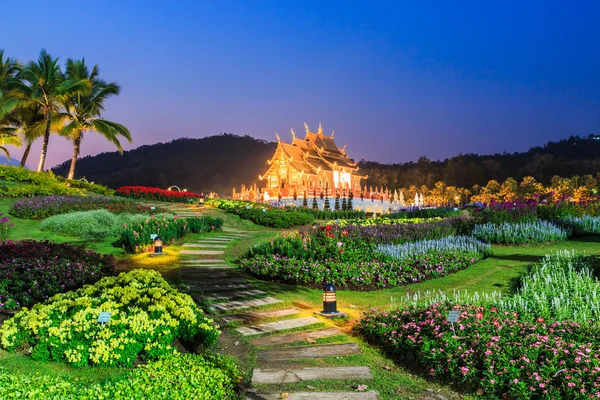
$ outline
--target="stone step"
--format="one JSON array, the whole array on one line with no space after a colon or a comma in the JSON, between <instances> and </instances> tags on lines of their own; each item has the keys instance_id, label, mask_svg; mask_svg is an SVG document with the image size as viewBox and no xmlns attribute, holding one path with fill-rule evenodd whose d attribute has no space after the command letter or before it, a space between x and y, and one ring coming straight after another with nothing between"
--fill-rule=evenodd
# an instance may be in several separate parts
<instances>
[{"instance_id":1,"label":"stone step","mask_svg":"<svg viewBox=\"0 0 600 400\"><path fill-rule=\"evenodd\" d=\"M242 277L181 277L185 280L183 283L191 286L198 285L198 286L203 285L214 285L218 284L222 285L227 284L240 284L247 283L247 280Z\"/></svg>"},{"instance_id":2,"label":"stone step","mask_svg":"<svg viewBox=\"0 0 600 400\"><path fill-rule=\"evenodd\" d=\"M219 283L210 285L206 284L200 285L188 285L189 287L188 291L201 292L207 292L228 291L246 289L252 287L252 285L248 283L234 284L225 284Z\"/></svg>"},{"instance_id":3,"label":"stone step","mask_svg":"<svg viewBox=\"0 0 600 400\"><path fill-rule=\"evenodd\" d=\"M280 345L302 341L306 341L309 338L315 340L321 338L331 337L343 334L344 332L336 328L325 329L306 332L301 332L263 337L251 338L250 343L255 346Z\"/></svg>"},{"instance_id":4,"label":"stone step","mask_svg":"<svg viewBox=\"0 0 600 400\"><path fill-rule=\"evenodd\" d=\"M242 327L235 329L244 336L255 335L270 332L272 332L301 327L315 324L321 322L318 318L314 317L307 317L305 318L299 318L273 322L252 326L246 327Z\"/></svg>"},{"instance_id":5,"label":"stone step","mask_svg":"<svg viewBox=\"0 0 600 400\"><path fill-rule=\"evenodd\" d=\"M343 344L333 344L312 346L308 346L285 348L278 348L259 350L257 354L258 361L267 362L303 358L319 358L335 356L342 356L361 353L360 347L355 343L345 343Z\"/></svg>"},{"instance_id":6,"label":"stone step","mask_svg":"<svg viewBox=\"0 0 600 400\"><path fill-rule=\"evenodd\" d=\"M182 250L178 253L180 254L197 255L224 255L226 251L220 250Z\"/></svg>"},{"instance_id":7,"label":"stone step","mask_svg":"<svg viewBox=\"0 0 600 400\"><path fill-rule=\"evenodd\" d=\"M269 369L263 370L254 368L251 380L252 384L275 384L296 383L305 381L316 380L372 380L373 376L369 367L365 366L349 366L344 367L308 368L284 369Z\"/></svg>"},{"instance_id":8,"label":"stone step","mask_svg":"<svg viewBox=\"0 0 600 400\"><path fill-rule=\"evenodd\" d=\"M196 262L205 263L223 263L227 262L223 259L180 259L179 262L184 264L193 263L198 263Z\"/></svg>"},{"instance_id":9,"label":"stone step","mask_svg":"<svg viewBox=\"0 0 600 400\"><path fill-rule=\"evenodd\" d=\"M379 400L380 398L377 392L373 391L366 392L292 392L287 394L286 400ZM280 400L282 398L280 393L274 393L270 394L255 394L247 395L246 400Z\"/></svg>"},{"instance_id":10,"label":"stone step","mask_svg":"<svg viewBox=\"0 0 600 400\"><path fill-rule=\"evenodd\" d=\"M229 265L225 264L200 263L188 263L181 266L179 267L182 268L186 268L207 269L230 270L237 270L237 268L235 268Z\"/></svg>"},{"instance_id":11,"label":"stone step","mask_svg":"<svg viewBox=\"0 0 600 400\"><path fill-rule=\"evenodd\" d=\"M231 273L215 273L217 272L209 273L204 273L202 274L189 272L184 274L179 274L183 279L192 280L198 283L205 281L215 282L223 284L234 283L229 280L234 279L243 279L243 276L241 274Z\"/></svg>"},{"instance_id":12,"label":"stone step","mask_svg":"<svg viewBox=\"0 0 600 400\"><path fill-rule=\"evenodd\" d=\"M283 301L277 298L269 297L264 297L264 298L244 300L235 301L223 303L215 304L210 307L212 311L225 311L250 308L279 303Z\"/></svg>"},{"instance_id":13,"label":"stone step","mask_svg":"<svg viewBox=\"0 0 600 400\"><path fill-rule=\"evenodd\" d=\"M227 248L227 245L221 244L214 244L194 243L186 243L182 245L182 247L189 248L212 248L223 249Z\"/></svg>"},{"instance_id":14,"label":"stone step","mask_svg":"<svg viewBox=\"0 0 600 400\"><path fill-rule=\"evenodd\" d=\"M266 318L272 318L297 314L299 310L295 308L288 309L284 309L272 311L262 312L250 312L242 314L236 314L224 316L223 319L226 323L229 323L241 321L247 323Z\"/></svg>"},{"instance_id":15,"label":"stone step","mask_svg":"<svg viewBox=\"0 0 600 400\"><path fill-rule=\"evenodd\" d=\"M212 242L229 242L236 239L232 238L214 237L204 237L202 238L197 240L197 242L203 241Z\"/></svg>"},{"instance_id":16,"label":"stone step","mask_svg":"<svg viewBox=\"0 0 600 400\"><path fill-rule=\"evenodd\" d=\"M217 295L209 296L197 296L202 298L205 300L213 301L230 300L260 295L267 294L265 291L257 289L250 290L239 290L233 291L229 293L222 293Z\"/></svg>"}]
</instances>

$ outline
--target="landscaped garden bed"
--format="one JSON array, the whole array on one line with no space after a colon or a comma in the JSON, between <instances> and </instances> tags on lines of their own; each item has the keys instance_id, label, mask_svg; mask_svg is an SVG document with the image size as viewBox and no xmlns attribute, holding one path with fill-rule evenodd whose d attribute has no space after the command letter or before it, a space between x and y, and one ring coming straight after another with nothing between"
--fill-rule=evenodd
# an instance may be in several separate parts
<instances>
[{"instance_id":1,"label":"landscaped garden bed","mask_svg":"<svg viewBox=\"0 0 600 400\"><path fill-rule=\"evenodd\" d=\"M205 195L200 193L190 192L165 190L160 188L140 186L126 186L118 188L115 192L115 195L135 199L143 199L167 202L177 202L188 203L193 202L205 197Z\"/></svg>"},{"instance_id":2,"label":"landscaped garden bed","mask_svg":"<svg viewBox=\"0 0 600 400\"><path fill-rule=\"evenodd\" d=\"M54 215L69 213L76 211L87 211L91 210L104 209L116 214L126 213L133 214L140 214L154 212L158 213L165 210L159 209L152 210L149 206L143 205L132 200L119 198L108 196L82 196L61 195L57 196L52 196L36 197L15 202L10 206L10 213L17 217L29 219L44 219Z\"/></svg>"},{"instance_id":3,"label":"landscaped garden bed","mask_svg":"<svg viewBox=\"0 0 600 400\"><path fill-rule=\"evenodd\" d=\"M227 212L240 216L241 218L249 220L256 224L269 227L278 228L287 228L305 225L312 223L314 219L313 215L302 211L302 209L294 208L281 209L277 208L273 208L264 204L245 201L225 200L210 199L206 204L212 205Z\"/></svg>"},{"instance_id":4,"label":"landscaped garden bed","mask_svg":"<svg viewBox=\"0 0 600 400\"><path fill-rule=\"evenodd\" d=\"M55 234L88 239L101 239L112 236L118 236L124 228L124 227L141 223L150 217L148 214L115 214L103 209L99 210L83 211L52 216L42 221L41 226L41 231L48 231Z\"/></svg>"},{"instance_id":5,"label":"landscaped garden bed","mask_svg":"<svg viewBox=\"0 0 600 400\"><path fill-rule=\"evenodd\" d=\"M535 398L546 399L569 398L576 399L595 398L600 387L600 326L597 322L600 312L597 306L600 295L600 284L594 276L598 271L599 259L594 256L579 256L572 253L563 253L553 256L548 256L521 278L521 287L515 296L504 298L498 295L461 297L458 303L447 297L429 298L418 304L387 311L371 310L365 313L354 328L370 342L381 347L397 360L406 366L423 372L435 379L448 382L464 390L476 392L488 398ZM458 310L460 314L453 330L448 318L449 310Z\"/></svg>"},{"instance_id":6,"label":"landscaped garden bed","mask_svg":"<svg viewBox=\"0 0 600 400\"><path fill-rule=\"evenodd\" d=\"M86 250L82 246L25 240L18 242L7 242L0 244L0 310L15 310L25 306L29 307L56 294L79 288L86 284L91 284L106 276L114 275L116 261L113 256L99 254Z\"/></svg>"},{"instance_id":7,"label":"landscaped garden bed","mask_svg":"<svg viewBox=\"0 0 600 400\"><path fill-rule=\"evenodd\" d=\"M570 232L550 222L544 221L532 221L534 222L503 223L497 224L489 223L476 225L472 233L474 237L487 243L508 244L516 245L529 244L540 244L566 240Z\"/></svg>"}]
</instances>

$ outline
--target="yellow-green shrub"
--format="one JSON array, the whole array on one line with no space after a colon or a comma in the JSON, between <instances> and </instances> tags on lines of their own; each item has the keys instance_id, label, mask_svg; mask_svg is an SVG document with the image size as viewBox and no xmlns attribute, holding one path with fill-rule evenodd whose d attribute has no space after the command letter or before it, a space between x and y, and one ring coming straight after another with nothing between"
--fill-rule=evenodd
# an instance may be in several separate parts
<instances>
[{"instance_id":1,"label":"yellow-green shrub","mask_svg":"<svg viewBox=\"0 0 600 400\"><path fill-rule=\"evenodd\" d=\"M25 308L3 324L0 330L1 346L8 350L25 349L35 359L45 361L49 360L64 362L75 365L131 365L139 357L143 359L155 359L166 354L176 352L173 343L175 339L198 343L206 347L213 345L218 337L218 327L196 305L191 297L172 288L155 270L135 270L115 277L109 277L78 290L56 295L46 302L36 305L30 310ZM111 312L112 316L109 322L103 326L97 321L100 312Z\"/></svg>"}]
</instances>

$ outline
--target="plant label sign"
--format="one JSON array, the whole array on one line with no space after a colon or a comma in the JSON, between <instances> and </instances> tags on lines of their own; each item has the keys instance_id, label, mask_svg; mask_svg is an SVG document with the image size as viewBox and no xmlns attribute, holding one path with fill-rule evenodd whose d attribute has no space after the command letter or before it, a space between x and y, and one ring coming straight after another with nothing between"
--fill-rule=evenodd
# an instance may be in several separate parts
<instances>
[{"instance_id":1,"label":"plant label sign","mask_svg":"<svg viewBox=\"0 0 600 400\"><path fill-rule=\"evenodd\" d=\"M151 241L152 240L153 240L159 235L155 234L150 234Z\"/></svg>"},{"instance_id":2,"label":"plant label sign","mask_svg":"<svg viewBox=\"0 0 600 400\"><path fill-rule=\"evenodd\" d=\"M460 315L460 311L453 310L455 311L450 311L448 316L447 321L453 323L457 322Z\"/></svg>"},{"instance_id":3,"label":"plant label sign","mask_svg":"<svg viewBox=\"0 0 600 400\"><path fill-rule=\"evenodd\" d=\"M100 314L99 313L98 322L102 324L103 325L108 322L109 322L112 314L111 312L102 312Z\"/></svg>"},{"instance_id":4,"label":"plant label sign","mask_svg":"<svg viewBox=\"0 0 600 400\"><path fill-rule=\"evenodd\" d=\"M154 210L157 209L153 206L149 208L152 210Z\"/></svg>"}]
</instances>

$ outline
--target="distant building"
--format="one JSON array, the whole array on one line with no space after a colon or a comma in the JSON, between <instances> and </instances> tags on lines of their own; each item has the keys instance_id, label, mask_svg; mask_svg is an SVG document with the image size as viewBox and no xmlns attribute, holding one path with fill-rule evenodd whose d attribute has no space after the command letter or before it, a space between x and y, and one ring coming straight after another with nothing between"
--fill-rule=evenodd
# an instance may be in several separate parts
<instances>
[{"instance_id":1,"label":"distant building","mask_svg":"<svg viewBox=\"0 0 600 400\"><path fill-rule=\"evenodd\" d=\"M359 167L346 153L345 146L339 149L334 140L334 132L329 136L324 135L320 124L317 132L311 132L305 123L306 134L304 139L297 138L292 129L292 144L283 143L277 134L278 145L272 158L266 162L271 166L258 178L265 183L261 189L262 194L268 193L267 197L273 198L278 197L288 198L294 195L311 197L322 193L329 196L353 194L354 198L361 195L361 180L368 178L358 174Z\"/></svg>"}]
</instances>

